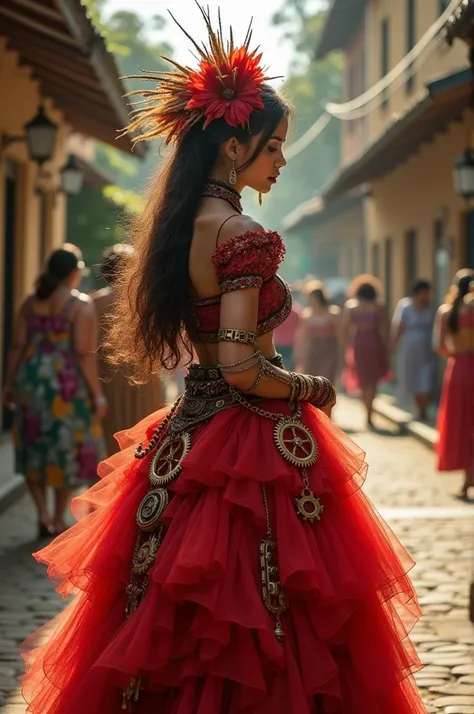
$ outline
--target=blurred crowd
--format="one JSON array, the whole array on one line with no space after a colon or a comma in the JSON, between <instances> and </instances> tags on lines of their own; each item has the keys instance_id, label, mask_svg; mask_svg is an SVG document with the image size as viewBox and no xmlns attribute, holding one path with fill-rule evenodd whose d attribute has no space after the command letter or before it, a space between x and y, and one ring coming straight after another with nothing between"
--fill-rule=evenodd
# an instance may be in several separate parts
<instances>
[{"instance_id":1,"label":"blurred crowd","mask_svg":"<svg viewBox=\"0 0 474 714\"><path fill-rule=\"evenodd\" d=\"M107 328L114 303L114 285L133 249L125 243L113 246L104 252L100 275L103 287L88 294L80 290L84 269L83 257L77 247L69 244L51 254L44 272L37 279L35 292L24 300L17 318L7 366L4 402L15 414L14 435L17 471L24 474L37 510L39 536L63 532L67 527L65 513L72 491L95 482L98 462L119 449L113 435L133 425L165 404L165 390L156 376L147 385L131 386L124 369L112 371L106 361ZM415 417L426 421L430 404L435 399L439 357L447 358L438 417L438 468L443 471L463 470L465 479L459 496L466 500L474 483L474 270L458 271L445 303L438 308L433 304L430 282L417 279L409 296L401 299L391 317L383 301L383 285L372 275L359 275L348 287L332 297L324 283L311 276L293 286L294 306L288 318L275 332L275 344L288 369L328 377L341 391L360 397L364 406L368 429L374 429L374 400L382 384L395 381L401 398L412 400ZM177 371L175 391L183 391L185 367ZM54 513L48 512L47 486L55 491Z\"/></svg>"},{"instance_id":2,"label":"blurred crowd","mask_svg":"<svg viewBox=\"0 0 474 714\"><path fill-rule=\"evenodd\" d=\"M414 418L428 422L430 405L437 404L437 427L439 434L437 453L439 471L463 471L464 479L459 496L468 500L469 489L474 488L474 270L464 269L455 274L452 286L443 304L437 308L432 301L432 287L429 281L422 279L415 280L410 294L399 301L392 316L383 301L384 289L380 281L372 275L361 275L355 278L344 293L331 298L324 283L311 276L293 286L294 305L291 316L275 333L276 348L282 354L289 369L327 377L337 385L339 390L362 399L369 429L375 429L373 418L375 396L385 384L388 391L394 385L398 398L404 406L409 399Z\"/></svg>"}]
</instances>

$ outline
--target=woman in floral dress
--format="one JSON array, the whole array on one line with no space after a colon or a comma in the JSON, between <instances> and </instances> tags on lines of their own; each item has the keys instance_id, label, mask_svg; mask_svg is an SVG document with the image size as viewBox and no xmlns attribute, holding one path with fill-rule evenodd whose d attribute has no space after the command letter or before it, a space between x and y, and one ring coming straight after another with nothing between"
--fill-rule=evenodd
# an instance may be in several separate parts
<instances>
[{"instance_id":1,"label":"woman in floral dress","mask_svg":"<svg viewBox=\"0 0 474 714\"><path fill-rule=\"evenodd\" d=\"M75 289L80 282L82 265L74 251L60 249L51 254L46 272L38 278L35 293L26 298L19 312L13 342L10 348L4 402L15 411L14 435L17 471L24 474L37 509L40 537L66 530L65 513L71 490L95 481L98 461L105 455L100 419L105 413L106 405L98 375L96 351L97 345L97 321L94 306L90 299ZM46 485L55 489L55 512L52 519L47 512Z\"/></svg>"}]
</instances>

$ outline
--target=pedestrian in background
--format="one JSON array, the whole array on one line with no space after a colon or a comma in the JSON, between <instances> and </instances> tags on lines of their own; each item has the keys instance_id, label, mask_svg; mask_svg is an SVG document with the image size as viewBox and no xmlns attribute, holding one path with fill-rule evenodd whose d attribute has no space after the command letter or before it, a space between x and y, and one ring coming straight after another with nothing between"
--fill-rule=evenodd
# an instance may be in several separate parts
<instances>
[{"instance_id":1,"label":"pedestrian in background","mask_svg":"<svg viewBox=\"0 0 474 714\"><path fill-rule=\"evenodd\" d=\"M37 510L39 536L66 531L65 513L72 490L95 481L98 462L104 457L105 450L100 421L106 413L106 402L99 379L96 351L97 347L97 318L93 302L74 288L80 283L83 264L75 251L60 249L52 253L44 273L37 280L35 293L27 297L20 309L8 358L4 402L15 411L14 437L16 449L16 469L25 476ZM52 518L47 511L46 486L53 487L55 494L55 510Z\"/></svg>"},{"instance_id":2,"label":"pedestrian in background","mask_svg":"<svg viewBox=\"0 0 474 714\"><path fill-rule=\"evenodd\" d=\"M432 397L436 373L436 356L432 344L433 327L436 310L431 301L431 284L428 280L419 279L414 283L411 297L402 299L398 304L395 310L392 322L392 334L394 345L397 349L397 382L400 396L414 400L417 418L423 421L427 419L427 409Z\"/></svg>"},{"instance_id":3,"label":"pedestrian in background","mask_svg":"<svg viewBox=\"0 0 474 714\"><path fill-rule=\"evenodd\" d=\"M339 344L341 321L341 309L337 306L331 304L324 284L320 281L314 281L308 285L308 305L301 313L297 332L295 350L295 359L298 371L326 377L332 382L336 381L338 374L340 348Z\"/></svg>"},{"instance_id":4,"label":"pedestrian in background","mask_svg":"<svg viewBox=\"0 0 474 714\"><path fill-rule=\"evenodd\" d=\"M444 378L442 395L438 418L439 441L438 446L438 470L443 471L463 470L464 474L464 482L459 495L464 501L468 499L470 489L474 487L474 270L459 270L454 279L454 284L444 304L438 309L435 327L435 348L438 354L448 357Z\"/></svg>"},{"instance_id":5,"label":"pedestrian in background","mask_svg":"<svg viewBox=\"0 0 474 714\"><path fill-rule=\"evenodd\" d=\"M368 427L372 428L373 401L376 395L379 382L389 377L389 324L385 306L382 301L382 286L379 280L371 275L359 275L353 282L348 291L350 298L344 306L342 332L342 344L345 356L346 368L344 372L344 385L349 393L360 393L366 410Z\"/></svg>"},{"instance_id":6,"label":"pedestrian in background","mask_svg":"<svg viewBox=\"0 0 474 714\"><path fill-rule=\"evenodd\" d=\"M274 330L274 337L275 349L282 356L284 365L287 370L292 371L295 369L294 360L294 351L296 336L300 318L301 311L301 307L297 302L293 302L291 310L285 321Z\"/></svg>"},{"instance_id":7,"label":"pedestrian in background","mask_svg":"<svg viewBox=\"0 0 474 714\"><path fill-rule=\"evenodd\" d=\"M101 275L108 285L91 295L97 310L100 328L100 343L99 356L100 376L109 408L103 421L103 425L108 455L116 453L119 449L114 434L131 426L158 409L164 404L164 392L161 381L158 377L154 377L145 385L133 385L127 378L126 369L118 370L112 370L106 359L104 345L104 334L116 299L115 290L115 284L125 268L126 261L133 253L133 247L124 243L114 245L104 251L101 267Z\"/></svg>"}]
</instances>

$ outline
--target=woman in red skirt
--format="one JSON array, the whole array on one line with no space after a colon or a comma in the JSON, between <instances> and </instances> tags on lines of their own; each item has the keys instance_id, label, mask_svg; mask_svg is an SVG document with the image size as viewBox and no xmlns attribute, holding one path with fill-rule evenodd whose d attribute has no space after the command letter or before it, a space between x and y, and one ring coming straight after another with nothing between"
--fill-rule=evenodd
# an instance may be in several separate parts
<instances>
[{"instance_id":1,"label":"woman in red skirt","mask_svg":"<svg viewBox=\"0 0 474 714\"><path fill-rule=\"evenodd\" d=\"M439 440L438 447L438 467L440 471L462 470L464 474L464 482L459 496L464 500L468 500L470 488L474 488L474 271L467 269L458 272L455 277L454 284L446 303L439 308L436 319L435 330L435 344L438 354L449 357L445 372L443 389L438 419Z\"/></svg>"},{"instance_id":2,"label":"woman in red skirt","mask_svg":"<svg viewBox=\"0 0 474 714\"><path fill-rule=\"evenodd\" d=\"M258 54L250 51L248 37L240 48L224 44L221 32L212 32L206 12L211 48L194 47L202 59L196 71L178 66L171 72L151 75L159 87L148 92L132 126L144 138L163 136L175 143L136 228L134 264L127 266L110 334L115 360L136 367L134 377L150 370L173 369L194 348L200 362L190 366L183 398L118 437L123 451L100 466L102 481L74 503L76 514L85 502L92 512L39 554L64 596L75 593L75 600L51 627L47 644L34 638L25 647L26 672L22 689L32 714L119 714L120 710L146 714L425 714L412 674L421 665L407 636L420 612L407 572L413 563L360 489L365 473L364 454L328 419L336 396L328 379L287 372L274 349L272 332L289 314L292 294L276 272L285 252L281 237L241 213L240 193L245 186L267 194L285 165L284 150L290 111L286 103L265 81Z\"/></svg>"}]
</instances>

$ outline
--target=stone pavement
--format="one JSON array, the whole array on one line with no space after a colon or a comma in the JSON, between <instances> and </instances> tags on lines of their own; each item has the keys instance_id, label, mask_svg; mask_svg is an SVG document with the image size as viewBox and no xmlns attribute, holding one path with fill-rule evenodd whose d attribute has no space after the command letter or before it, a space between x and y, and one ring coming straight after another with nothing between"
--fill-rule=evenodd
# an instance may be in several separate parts
<instances>
[{"instance_id":1,"label":"stone pavement","mask_svg":"<svg viewBox=\"0 0 474 714\"><path fill-rule=\"evenodd\" d=\"M417 562L412 574L425 615L413 633L422 661L426 666L416 677L430 714L474 714L474 630L468 621L467 608L469 582L472 574L474 538L474 505L467 505L455 500L452 495L460 485L460 475L446 476L435 473L433 453L408 435L400 435L379 419L381 433L358 433L364 420L358 403L342 398L335 418L367 452L370 466L366 490ZM42 567L36 564L29 554L34 548L35 525L33 511L26 496L0 516L0 714L25 714L25 708L18 690L18 679L22 666L18 653L18 643L45 621L55 615L62 605L52 586L43 575Z\"/></svg>"}]
</instances>

